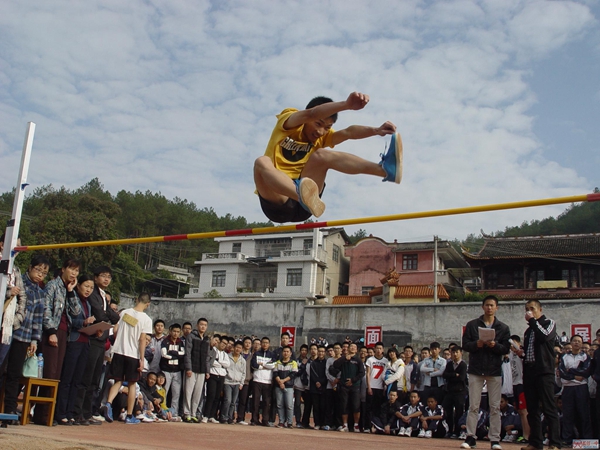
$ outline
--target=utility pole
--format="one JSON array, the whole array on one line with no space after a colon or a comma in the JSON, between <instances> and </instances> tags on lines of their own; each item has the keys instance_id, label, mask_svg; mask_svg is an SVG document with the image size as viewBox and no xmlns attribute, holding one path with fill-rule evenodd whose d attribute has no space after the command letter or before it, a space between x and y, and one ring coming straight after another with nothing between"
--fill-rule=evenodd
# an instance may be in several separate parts
<instances>
[{"instance_id":1,"label":"utility pole","mask_svg":"<svg viewBox=\"0 0 600 450\"><path fill-rule=\"evenodd\" d=\"M16 254L13 249L17 246L17 241L18 237L26 186L28 185L27 178L34 134L36 125L32 122L29 122L27 128L22 155L20 171L16 188L11 219L7 222L4 245L0 265L0 298L4 299L8 287L9 275L12 273L14 261ZM3 308L0 308L0 323L2 323Z\"/></svg>"},{"instance_id":2,"label":"utility pole","mask_svg":"<svg viewBox=\"0 0 600 450\"><path fill-rule=\"evenodd\" d=\"M438 249L437 245L438 241L438 236L434 234L434 259L433 263L434 275L434 284L433 288L434 294L434 303L439 303L437 286L438 284Z\"/></svg>"}]
</instances>

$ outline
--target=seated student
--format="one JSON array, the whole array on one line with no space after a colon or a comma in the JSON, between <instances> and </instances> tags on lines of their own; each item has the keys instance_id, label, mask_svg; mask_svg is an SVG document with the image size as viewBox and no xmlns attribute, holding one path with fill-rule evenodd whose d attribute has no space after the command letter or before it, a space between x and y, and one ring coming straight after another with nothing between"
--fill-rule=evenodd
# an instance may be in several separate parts
<instances>
[{"instance_id":1,"label":"seated student","mask_svg":"<svg viewBox=\"0 0 600 450\"><path fill-rule=\"evenodd\" d=\"M399 418L395 415L401 409L401 405L397 402L398 394L396 390L391 390L388 395L388 401L383 403L380 408L379 414L372 417L371 428L371 433L375 434L375 433L379 434L396 435L399 429Z\"/></svg>"},{"instance_id":2,"label":"seated student","mask_svg":"<svg viewBox=\"0 0 600 450\"><path fill-rule=\"evenodd\" d=\"M135 418L146 422L145 418L152 418L153 422L155 418L155 414L162 410L161 405L164 399L157 391L157 375L153 372L149 372L144 380L143 379L138 383L143 400L143 410L144 412L143 417L139 415Z\"/></svg>"},{"instance_id":3,"label":"seated student","mask_svg":"<svg viewBox=\"0 0 600 450\"><path fill-rule=\"evenodd\" d=\"M157 375L156 391L163 399L160 405L160 410L156 412L159 421L181 421L181 418L177 416L176 410L173 408L173 414L167 405L167 393L165 388L166 382L166 377L164 372L158 372Z\"/></svg>"},{"instance_id":4,"label":"seated student","mask_svg":"<svg viewBox=\"0 0 600 450\"><path fill-rule=\"evenodd\" d=\"M420 430L421 424L419 418L423 413L421 409L423 406L420 401L419 393L416 391L412 391L409 397L409 403L403 405L396 415L400 420L399 423L400 429L398 435L410 437L414 434L416 435Z\"/></svg>"},{"instance_id":5,"label":"seated student","mask_svg":"<svg viewBox=\"0 0 600 450\"><path fill-rule=\"evenodd\" d=\"M501 425L501 438L503 442L515 442L517 437L522 431L521 419L516 409L510 404L510 400L507 395L503 394L502 393L500 405Z\"/></svg>"},{"instance_id":6,"label":"seated student","mask_svg":"<svg viewBox=\"0 0 600 450\"><path fill-rule=\"evenodd\" d=\"M433 438L431 437L441 438L445 436L448 431L448 426L444 418L444 412L442 407L438 405L437 401L434 395L430 395L427 400L427 405L421 409L422 413L420 417L421 425L421 429L418 435L419 438Z\"/></svg>"},{"instance_id":7,"label":"seated student","mask_svg":"<svg viewBox=\"0 0 600 450\"><path fill-rule=\"evenodd\" d=\"M482 440L488 435L489 427L489 413L484 409L480 407L478 414L478 418L476 428L476 435L478 440ZM459 437L460 440L466 439L467 435L466 426L466 422L468 414L468 409L460 418L458 421L459 426L461 431Z\"/></svg>"}]
</instances>

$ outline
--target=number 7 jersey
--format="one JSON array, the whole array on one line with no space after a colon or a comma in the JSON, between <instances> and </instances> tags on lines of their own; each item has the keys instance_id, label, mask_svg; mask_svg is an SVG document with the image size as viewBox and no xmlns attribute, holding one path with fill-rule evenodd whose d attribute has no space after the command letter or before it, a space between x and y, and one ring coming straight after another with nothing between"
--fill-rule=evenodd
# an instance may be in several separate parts
<instances>
[{"instance_id":1,"label":"number 7 jersey","mask_svg":"<svg viewBox=\"0 0 600 450\"><path fill-rule=\"evenodd\" d=\"M369 372L369 385L371 389L379 389L383 390L385 387L384 378L385 380L385 370L388 363L388 359L384 357L378 359L374 356L367 359L366 364Z\"/></svg>"}]
</instances>

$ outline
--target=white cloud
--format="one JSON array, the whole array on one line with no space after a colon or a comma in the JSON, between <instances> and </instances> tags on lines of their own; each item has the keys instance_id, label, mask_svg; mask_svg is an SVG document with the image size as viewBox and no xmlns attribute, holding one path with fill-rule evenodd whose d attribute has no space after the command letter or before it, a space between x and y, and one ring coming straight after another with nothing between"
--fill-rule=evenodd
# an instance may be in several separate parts
<instances>
[{"instance_id":1,"label":"white cloud","mask_svg":"<svg viewBox=\"0 0 600 450\"><path fill-rule=\"evenodd\" d=\"M263 220L252 182L252 161L263 153L278 112L286 106L303 107L314 95L328 95L340 100L356 89L370 94L372 102L362 111L341 113L337 128L356 123L378 125L389 119L398 125L405 144L405 172L402 186L394 186L371 177L330 174L324 199L329 207L323 219L330 220L577 194L593 187L575 168L565 168L550 160L539 136L533 134L533 116L528 112L536 99L527 77L535 68L531 62L550 57L554 51L584 38L596 21L587 5L573 2L492 1L382 2L271 2L149 1L78 3L48 0L34 10L15 2L5 5L0 25L0 165L18 168L25 124L30 119L38 124L29 179L33 186L50 183L75 188L97 176L113 194L122 189L160 191L169 198L177 196L224 214L242 215L251 220ZM560 212L563 206L362 226L388 240L435 234L462 237L481 228L491 231ZM338 148L377 162L387 140L377 138L344 144ZM3 178L0 189L9 191L15 180Z\"/></svg>"}]
</instances>

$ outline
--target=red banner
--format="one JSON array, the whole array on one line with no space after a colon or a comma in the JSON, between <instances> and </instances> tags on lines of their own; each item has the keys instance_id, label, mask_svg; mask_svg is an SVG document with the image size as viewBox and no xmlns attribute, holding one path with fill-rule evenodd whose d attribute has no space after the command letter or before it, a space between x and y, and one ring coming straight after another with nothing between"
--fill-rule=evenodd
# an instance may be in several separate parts
<instances>
[{"instance_id":1,"label":"red banner","mask_svg":"<svg viewBox=\"0 0 600 450\"><path fill-rule=\"evenodd\" d=\"M376 343L383 340L382 330L382 326L366 326L365 329L365 345L368 349L374 347Z\"/></svg>"},{"instance_id":2,"label":"red banner","mask_svg":"<svg viewBox=\"0 0 600 450\"><path fill-rule=\"evenodd\" d=\"M592 342L592 328L591 324L571 324L571 336L578 335L582 336L583 342Z\"/></svg>"},{"instance_id":3,"label":"red banner","mask_svg":"<svg viewBox=\"0 0 600 450\"><path fill-rule=\"evenodd\" d=\"M281 335L285 332L289 333L290 339L289 345L293 348L295 344L296 327L294 326L282 326L281 329Z\"/></svg>"}]
</instances>

